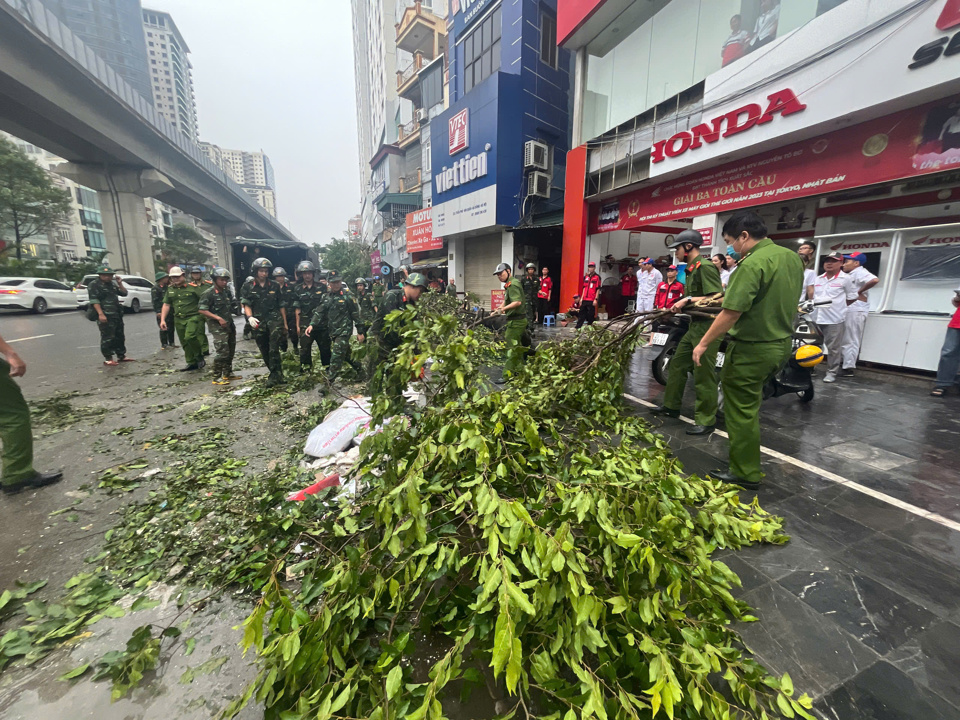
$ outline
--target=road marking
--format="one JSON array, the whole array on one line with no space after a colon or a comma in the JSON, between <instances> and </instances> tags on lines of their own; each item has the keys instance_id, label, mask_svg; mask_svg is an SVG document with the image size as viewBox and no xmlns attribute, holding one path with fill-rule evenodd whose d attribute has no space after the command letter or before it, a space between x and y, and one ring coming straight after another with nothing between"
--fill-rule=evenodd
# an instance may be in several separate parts
<instances>
[{"instance_id":1,"label":"road marking","mask_svg":"<svg viewBox=\"0 0 960 720\"><path fill-rule=\"evenodd\" d=\"M39 339L53 336L53 334L45 334L41 335L29 337L10 340L7 341L9 344L31 340Z\"/></svg>"},{"instance_id":2,"label":"road marking","mask_svg":"<svg viewBox=\"0 0 960 720\"><path fill-rule=\"evenodd\" d=\"M908 503L886 494L845 478L833 472L823 469L780 452L761 445L761 452L781 461L817 475L825 479L856 491L913 514L949 528L960 533L960 523L951 519ZM657 407L657 404L624 393L623 397L638 404L648 407ZM718 429L713 433L724 438L729 438L728 434ZM681 415L681 420L688 424L695 424L694 420Z\"/></svg>"}]
</instances>

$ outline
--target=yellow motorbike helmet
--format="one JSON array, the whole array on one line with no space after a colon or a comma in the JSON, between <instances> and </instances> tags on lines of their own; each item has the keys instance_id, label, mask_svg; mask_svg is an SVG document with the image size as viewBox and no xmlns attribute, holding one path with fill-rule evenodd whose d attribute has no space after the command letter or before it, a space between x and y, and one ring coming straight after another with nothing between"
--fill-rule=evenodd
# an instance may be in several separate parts
<instances>
[{"instance_id":1,"label":"yellow motorbike helmet","mask_svg":"<svg viewBox=\"0 0 960 720\"><path fill-rule=\"evenodd\" d=\"M794 354L795 362L801 367L808 368L812 368L819 364L824 358L823 350L818 346L810 344L805 344L797 348Z\"/></svg>"}]
</instances>

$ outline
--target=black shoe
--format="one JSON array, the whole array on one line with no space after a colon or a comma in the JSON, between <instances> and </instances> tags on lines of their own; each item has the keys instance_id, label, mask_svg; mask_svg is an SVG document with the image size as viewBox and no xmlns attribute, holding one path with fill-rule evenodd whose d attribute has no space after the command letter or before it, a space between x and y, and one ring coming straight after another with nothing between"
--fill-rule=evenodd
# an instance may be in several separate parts
<instances>
[{"instance_id":1,"label":"black shoe","mask_svg":"<svg viewBox=\"0 0 960 720\"><path fill-rule=\"evenodd\" d=\"M269 388L275 387L279 382L274 374L270 374L265 384L266 387Z\"/></svg>"},{"instance_id":2,"label":"black shoe","mask_svg":"<svg viewBox=\"0 0 960 720\"><path fill-rule=\"evenodd\" d=\"M709 477L716 479L722 482L739 486L745 489L756 491L762 486L760 482L749 481L735 475L728 470L717 470L707 473Z\"/></svg>"},{"instance_id":3,"label":"black shoe","mask_svg":"<svg viewBox=\"0 0 960 720\"><path fill-rule=\"evenodd\" d=\"M210 355L210 350L203 352L203 357L206 357Z\"/></svg>"},{"instance_id":4,"label":"black shoe","mask_svg":"<svg viewBox=\"0 0 960 720\"><path fill-rule=\"evenodd\" d=\"M183 368L181 368L181 372L192 371L194 371L200 369L200 367L198 364L194 363L195 364L190 364Z\"/></svg>"},{"instance_id":5,"label":"black shoe","mask_svg":"<svg viewBox=\"0 0 960 720\"><path fill-rule=\"evenodd\" d=\"M855 375L855 370L853 369L843 369L841 373L842 377L854 377Z\"/></svg>"},{"instance_id":6,"label":"black shoe","mask_svg":"<svg viewBox=\"0 0 960 720\"><path fill-rule=\"evenodd\" d=\"M680 411L665 407L661 405L650 410L650 414L657 416L664 416L674 418L680 418Z\"/></svg>"},{"instance_id":7,"label":"black shoe","mask_svg":"<svg viewBox=\"0 0 960 720\"><path fill-rule=\"evenodd\" d=\"M61 481L63 476L62 470L57 472L45 473L35 472L33 476L14 483L2 486L2 489L5 494L16 494L24 490L43 487Z\"/></svg>"},{"instance_id":8,"label":"black shoe","mask_svg":"<svg viewBox=\"0 0 960 720\"><path fill-rule=\"evenodd\" d=\"M686 435L697 436L708 435L714 432L716 428L715 423L710 425L695 425L688 428L685 432Z\"/></svg>"},{"instance_id":9,"label":"black shoe","mask_svg":"<svg viewBox=\"0 0 960 720\"><path fill-rule=\"evenodd\" d=\"M286 380L285 378L282 374L278 374L277 379L277 384L284 385L288 382Z\"/></svg>"},{"instance_id":10,"label":"black shoe","mask_svg":"<svg viewBox=\"0 0 960 720\"><path fill-rule=\"evenodd\" d=\"M206 362L202 357L199 361L198 366L201 370L202 369L206 366Z\"/></svg>"}]
</instances>

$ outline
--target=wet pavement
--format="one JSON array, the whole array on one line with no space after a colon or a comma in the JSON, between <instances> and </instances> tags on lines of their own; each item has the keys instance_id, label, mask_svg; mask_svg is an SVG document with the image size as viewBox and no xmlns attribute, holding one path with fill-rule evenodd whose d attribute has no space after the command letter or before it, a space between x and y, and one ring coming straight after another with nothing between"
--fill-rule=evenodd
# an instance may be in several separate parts
<instances>
[{"instance_id":1,"label":"wet pavement","mask_svg":"<svg viewBox=\"0 0 960 720\"><path fill-rule=\"evenodd\" d=\"M723 557L744 582L739 596L755 608L759 623L741 625L740 632L761 661L776 673L789 672L797 688L812 695L818 715L827 720L955 720L960 717L960 422L960 399L955 395L939 400L929 397L930 382L859 370L857 375L827 386L817 379L815 399L807 405L790 396L767 401L760 412L766 477L758 497L766 510L784 517L791 542L782 547L752 547ZM658 424L688 472L701 474L725 465L728 445L723 437L694 438L683 434L688 424L670 419ZM633 357L626 392L639 399L658 403L663 389L648 373L654 350L642 349ZM692 386L685 397L685 415L692 415Z\"/></svg>"}]
</instances>

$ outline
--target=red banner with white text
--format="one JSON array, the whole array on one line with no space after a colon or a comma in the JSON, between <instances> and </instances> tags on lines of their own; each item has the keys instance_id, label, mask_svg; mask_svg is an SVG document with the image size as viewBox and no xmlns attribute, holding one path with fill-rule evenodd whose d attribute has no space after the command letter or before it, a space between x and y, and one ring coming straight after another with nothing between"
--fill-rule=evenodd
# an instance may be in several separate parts
<instances>
[{"instance_id":1,"label":"red banner with white text","mask_svg":"<svg viewBox=\"0 0 960 720\"><path fill-rule=\"evenodd\" d=\"M890 115L677 179L629 192L617 198L591 204L588 230L590 234L620 230L630 230L654 223L802 198L960 168L960 110L956 106L956 97Z\"/></svg>"},{"instance_id":2,"label":"red banner with white text","mask_svg":"<svg viewBox=\"0 0 960 720\"><path fill-rule=\"evenodd\" d=\"M443 237L433 237L432 208L426 208L406 215L406 248L408 253L412 253L443 248Z\"/></svg>"}]
</instances>

